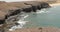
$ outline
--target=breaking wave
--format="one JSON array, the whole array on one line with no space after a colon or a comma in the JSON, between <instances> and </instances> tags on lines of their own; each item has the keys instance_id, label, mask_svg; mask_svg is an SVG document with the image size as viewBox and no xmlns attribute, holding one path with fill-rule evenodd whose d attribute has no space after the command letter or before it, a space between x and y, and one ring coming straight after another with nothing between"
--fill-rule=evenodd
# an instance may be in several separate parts
<instances>
[{"instance_id":1,"label":"breaking wave","mask_svg":"<svg viewBox=\"0 0 60 32\"><path fill-rule=\"evenodd\" d=\"M39 10L35 13L39 14L42 13L46 13L50 12L46 10L48 9L41 9L43 10Z\"/></svg>"},{"instance_id":2,"label":"breaking wave","mask_svg":"<svg viewBox=\"0 0 60 32\"><path fill-rule=\"evenodd\" d=\"M29 15L28 15L23 14L19 16L21 17L19 21L16 22L20 25L16 25L10 28L9 31L14 31L12 30L23 28L24 25L28 22L30 21L25 21L23 20L29 16ZM43 10L39 10L35 13L39 14L41 13L45 13L50 12L45 10L47 9L41 9Z\"/></svg>"},{"instance_id":3,"label":"breaking wave","mask_svg":"<svg viewBox=\"0 0 60 32\"><path fill-rule=\"evenodd\" d=\"M16 25L10 28L9 31L12 31L16 29L23 28L23 26L29 21L25 21L23 20L29 16L30 15L21 15L21 19L17 22L19 25Z\"/></svg>"}]
</instances>

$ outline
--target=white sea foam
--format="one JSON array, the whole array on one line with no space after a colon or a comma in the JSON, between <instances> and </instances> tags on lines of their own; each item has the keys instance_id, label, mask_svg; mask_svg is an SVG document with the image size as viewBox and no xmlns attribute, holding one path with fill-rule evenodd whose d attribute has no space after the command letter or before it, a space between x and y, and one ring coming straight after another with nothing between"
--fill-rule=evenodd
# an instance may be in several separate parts
<instances>
[{"instance_id":1,"label":"white sea foam","mask_svg":"<svg viewBox=\"0 0 60 32\"><path fill-rule=\"evenodd\" d=\"M44 13L44 11L35 12L38 14L41 13Z\"/></svg>"},{"instance_id":2,"label":"white sea foam","mask_svg":"<svg viewBox=\"0 0 60 32\"><path fill-rule=\"evenodd\" d=\"M23 26L29 21L22 21L20 20L18 21L19 25L14 25L16 26L10 27L12 28L8 30L10 31L14 31L12 30L23 28Z\"/></svg>"},{"instance_id":3,"label":"white sea foam","mask_svg":"<svg viewBox=\"0 0 60 32\"><path fill-rule=\"evenodd\" d=\"M26 18L30 15L26 15L26 16L23 17Z\"/></svg>"},{"instance_id":4,"label":"white sea foam","mask_svg":"<svg viewBox=\"0 0 60 32\"><path fill-rule=\"evenodd\" d=\"M23 28L23 26L29 21L25 21L23 20L29 16L30 15L23 16L25 15L20 15L25 17L21 17L23 18L17 22L19 25L14 25L16 26L10 27L12 28L8 30L11 31L12 31L16 29Z\"/></svg>"},{"instance_id":5,"label":"white sea foam","mask_svg":"<svg viewBox=\"0 0 60 32\"><path fill-rule=\"evenodd\" d=\"M29 16L30 15L21 15L21 19L19 20L23 20Z\"/></svg>"},{"instance_id":6,"label":"white sea foam","mask_svg":"<svg viewBox=\"0 0 60 32\"><path fill-rule=\"evenodd\" d=\"M46 13L50 11L45 11L48 9L41 9L43 10L39 10L35 13L39 14L42 13Z\"/></svg>"}]
</instances>

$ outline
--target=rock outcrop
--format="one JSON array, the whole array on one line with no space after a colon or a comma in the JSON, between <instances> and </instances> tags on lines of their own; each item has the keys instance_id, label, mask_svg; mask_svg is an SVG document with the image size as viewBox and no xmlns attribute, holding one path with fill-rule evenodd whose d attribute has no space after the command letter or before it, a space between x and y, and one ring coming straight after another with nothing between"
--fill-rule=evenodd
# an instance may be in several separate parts
<instances>
[{"instance_id":1,"label":"rock outcrop","mask_svg":"<svg viewBox=\"0 0 60 32\"><path fill-rule=\"evenodd\" d=\"M34 13L35 12L37 11L35 10L40 10L41 8L41 6L39 2L33 1L26 1L28 2L24 2L24 4L29 5L31 5Z\"/></svg>"},{"instance_id":2,"label":"rock outcrop","mask_svg":"<svg viewBox=\"0 0 60 32\"><path fill-rule=\"evenodd\" d=\"M1 29L3 30L1 31L6 30L1 28L3 28L7 27L3 25L7 25L5 24L9 23L11 24L11 22L7 21L5 21L9 18L12 20L10 21L14 21L9 17L14 16L16 15L21 12L20 11L17 7L10 6L5 3L1 3L3 4L0 4L0 28L1 26L0 30ZM14 20L16 19L15 17ZM12 17L12 18L13 18L14 17Z\"/></svg>"},{"instance_id":3,"label":"rock outcrop","mask_svg":"<svg viewBox=\"0 0 60 32\"><path fill-rule=\"evenodd\" d=\"M0 5L0 28L1 26L0 30L2 31L6 30L7 29L8 31L8 28L14 25L15 25L15 23L20 19L19 16L20 18L20 13L23 12L27 12L25 13L29 12L33 12L31 11L36 12L37 10L41 10L39 9L50 7L48 3L42 2L30 1L26 1L28 2L9 2L11 3L5 2L1 2ZM2 29L3 30L1 30L1 29Z\"/></svg>"},{"instance_id":4,"label":"rock outcrop","mask_svg":"<svg viewBox=\"0 0 60 32\"><path fill-rule=\"evenodd\" d=\"M41 10L42 8L46 8L50 7L48 3L44 2L40 2L34 1L26 1L28 2L24 2L24 4L29 5L31 5L34 12L36 12L36 10Z\"/></svg>"},{"instance_id":5,"label":"rock outcrop","mask_svg":"<svg viewBox=\"0 0 60 32\"><path fill-rule=\"evenodd\" d=\"M41 2L41 8L49 8L50 7L48 3L44 2Z\"/></svg>"}]
</instances>

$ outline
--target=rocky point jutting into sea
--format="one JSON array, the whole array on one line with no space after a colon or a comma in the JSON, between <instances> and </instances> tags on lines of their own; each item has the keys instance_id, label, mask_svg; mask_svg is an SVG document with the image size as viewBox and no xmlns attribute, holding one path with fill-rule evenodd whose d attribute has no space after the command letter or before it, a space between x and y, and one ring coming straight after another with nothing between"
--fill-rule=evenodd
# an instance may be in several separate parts
<instances>
[{"instance_id":1,"label":"rocky point jutting into sea","mask_svg":"<svg viewBox=\"0 0 60 32\"><path fill-rule=\"evenodd\" d=\"M40 10L44 8L49 8L50 6L48 3L44 2L31 1L23 2L6 2L2 1L1 3L0 1L0 32L6 32L6 30L7 30L14 25L16 25L18 20L20 19L20 14L21 16L22 12L26 13L35 12L38 10Z\"/></svg>"}]
</instances>

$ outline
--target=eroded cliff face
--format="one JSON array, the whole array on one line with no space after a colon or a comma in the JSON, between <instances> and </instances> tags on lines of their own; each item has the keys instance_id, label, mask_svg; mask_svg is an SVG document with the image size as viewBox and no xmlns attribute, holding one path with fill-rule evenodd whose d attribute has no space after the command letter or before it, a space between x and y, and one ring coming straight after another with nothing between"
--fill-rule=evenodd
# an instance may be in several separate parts
<instances>
[{"instance_id":1,"label":"eroded cliff face","mask_svg":"<svg viewBox=\"0 0 60 32\"><path fill-rule=\"evenodd\" d=\"M22 12L28 13L26 12L30 13L28 12L36 12L37 10L41 10L42 8L46 8L50 7L48 3L44 2L31 1L26 1L28 2L9 2L11 3L5 2L1 2L0 7L0 13L1 11L0 17L0 21L1 27L0 25L1 29L0 27L1 32L5 31L6 32L6 30L7 30L12 26L17 24L14 23L18 23L17 22L20 18L21 11Z\"/></svg>"}]
</instances>

